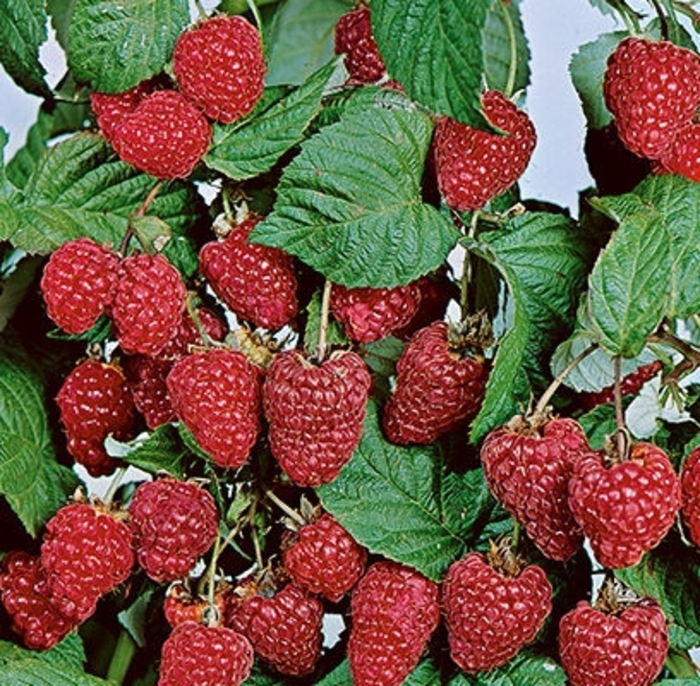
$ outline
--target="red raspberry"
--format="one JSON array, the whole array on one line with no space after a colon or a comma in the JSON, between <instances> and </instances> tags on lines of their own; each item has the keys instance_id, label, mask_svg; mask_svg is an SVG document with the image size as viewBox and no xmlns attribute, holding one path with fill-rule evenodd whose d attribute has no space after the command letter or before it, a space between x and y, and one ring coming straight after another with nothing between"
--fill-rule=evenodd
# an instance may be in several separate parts
<instances>
[{"instance_id":1,"label":"red raspberry","mask_svg":"<svg viewBox=\"0 0 700 686\"><path fill-rule=\"evenodd\" d=\"M653 601L647 599L628 607L617 614L610 614L592 607L585 601L579 602L577 606L562 617L559 627L559 647L561 662L568 676L570 686L629 686L649 686L659 674L665 661L669 645L669 639L665 616L659 606Z\"/></svg>"},{"instance_id":2,"label":"red raspberry","mask_svg":"<svg viewBox=\"0 0 700 686\"><path fill-rule=\"evenodd\" d=\"M442 604L446 622L451 657L458 666L468 674L499 667L515 656L522 647L533 641L552 609L552 587L544 571L537 565L508 569L502 558L493 567L481 553L472 552L451 565L442 586Z\"/></svg>"},{"instance_id":3,"label":"red raspberry","mask_svg":"<svg viewBox=\"0 0 700 686\"><path fill-rule=\"evenodd\" d=\"M250 363L242 352L219 349L189 355L176 362L166 380L172 405L178 417L193 434L201 448L210 455L216 464L222 467L239 467L244 463L257 439L260 428L260 398L261 370Z\"/></svg>"},{"instance_id":4,"label":"red raspberry","mask_svg":"<svg viewBox=\"0 0 700 686\"><path fill-rule=\"evenodd\" d=\"M301 527L296 536L286 538L283 553L283 563L286 571L294 583L312 593L323 596L332 602L338 602L358 581L365 571L367 552L331 515L325 513L317 520Z\"/></svg>"},{"instance_id":5,"label":"red raspberry","mask_svg":"<svg viewBox=\"0 0 700 686\"><path fill-rule=\"evenodd\" d=\"M321 602L294 584L288 584L271 597L257 593L242 598L230 597L227 619L227 625L245 636L251 641L256 655L283 674L291 676L301 676L312 673L320 656L322 641L323 606ZM249 593L254 585L242 592Z\"/></svg>"},{"instance_id":6,"label":"red raspberry","mask_svg":"<svg viewBox=\"0 0 700 686\"><path fill-rule=\"evenodd\" d=\"M174 629L162 647L158 686L238 686L247 679L252 669L254 657L252 647L247 639L229 628L203 625L193 622L185 622Z\"/></svg>"},{"instance_id":7,"label":"red raspberry","mask_svg":"<svg viewBox=\"0 0 700 686\"><path fill-rule=\"evenodd\" d=\"M173 69L180 90L210 118L223 123L230 123L249 113L262 96L266 71L260 35L256 28L241 16L218 16L201 22L179 35L173 54Z\"/></svg>"},{"instance_id":8,"label":"red raspberry","mask_svg":"<svg viewBox=\"0 0 700 686\"><path fill-rule=\"evenodd\" d=\"M278 329L291 321L298 313L297 292L297 281L292 257L280 249L248 242L248 236L256 225L261 221L262 217L251 217L236 226L226 227L229 232L223 241L213 241L204 245L200 252L200 271L222 301L241 319L252 322L255 326L270 329Z\"/></svg>"},{"instance_id":9,"label":"red raspberry","mask_svg":"<svg viewBox=\"0 0 700 686\"><path fill-rule=\"evenodd\" d=\"M169 586L163 606L164 614L169 625L174 628L187 621L208 625L212 620L217 625L224 616L226 608L226 600L231 588L226 584L217 585L214 598L213 608L206 597L193 595L184 581L177 581Z\"/></svg>"},{"instance_id":10,"label":"red raspberry","mask_svg":"<svg viewBox=\"0 0 700 686\"><path fill-rule=\"evenodd\" d=\"M380 339L407 325L417 312L421 301L421 290L415 281L405 286L390 288L372 288L366 287L348 288L338 284L332 288L330 305L332 314L343 327L346 335L351 340L365 343Z\"/></svg>"},{"instance_id":11,"label":"red raspberry","mask_svg":"<svg viewBox=\"0 0 700 686\"><path fill-rule=\"evenodd\" d=\"M663 367L663 363L658 360L641 366L633 372L625 376L621 381L620 388L622 396L637 395L644 384L656 375ZM599 405L614 401L614 386L610 385L597 392L591 392L581 393L581 403L584 409L590 410Z\"/></svg>"},{"instance_id":12,"label":"red raspberry","mask_svg":"<svg viewBox=\"0 0 700 686\"><path fill-rule=\"evenodd\" d=\"M669 148L658 160L658 166L653 169L656 173L665 173L678 174L696 182L700 182L700 124L693 123L685 126L677 132Z\"/></svg>"},{"instance_id":13,"label":"red raspberry","mask_svg":"<svg viewBox=\"0 0 700 686\"><path fill-rule=\"evenodd\" d=\"M529 117L499 91L488 91L481 96L482 110L487 120L504 134L486 132L458 122L449 117L442 117L438 120L433 141L433 153L439 189L447 205L457 211L468 211L480 209L490 200L510 188L523 174L528 165L536 144L536 131Z\"/></svg>"},{"instance_id":14,"label":"red raspberry","mask_svg":"<svg viewBox=\"0 0 700 686\"><path fill-rule=\"evenodd\" d=\"M82 362L71 371L64 381L56 397L61 419L68 438L68 450L77 462L83 465L91 475L96 477L113 473L120 462L110 457L104 447L104 440L111 434L118 440L130 439L134 423L134 405L122 371L117 367L91 358Z\"/></svg>"},{"instance_id":15,"label":"red raspberry","mask_svg":"<svg viewBox=\"0 0 700 686\"><path fill-rule=\"evenodd\" d=\"M90 94L90 102L97 119L97 122L101 132L107 141L112 142L115 129L122 119L124 115L133 112L141 101L148 95L154 91L155 85L152 80L147 80L126 91L114 94L108 94L94 92Z\"/></svg>"},{"instance_id":16,"label":"red raspberry","mask_svg":"<svg viewBox=\"0 0 700 686\"><path fill-rule=\"evenodd\" d=\"M399 686L416 666L430 637L438 625L440 617L437 585L413 569L392 561L383 561L372 564L365 575L353 590L351 602L352 625L347 650L354 686Z\"/></svg>"},{"instance_id":17,"label":"red raspberry","mask_svg":"<svg viewBox=\"0 0 700 686\"><path fill-rule=\"evenodd\" d=\"M45 573L40 564L39 557L20 551L13 551L4 556L0 570L0 593L3 605L11 618L13 630L20 635L25 646L37 650L48 650L59 642L78 625L78 621L65 616L51 600Z\"/></svg>"},{"instance_id":18,"label":"red raspberry","mask_svg":"<svg viewBox=\"0 0 700 686\"><path fill-rule=\"evenodd\" d=\"M335 49L335 54L345 54L345 65L351 80L360 83L375 83L384 77L386 73L386 68L373 36L369 7L362 6L356 9L346 13L339 18L334 29Z\"/></svg>"},{"instance_id":19,"label":"red raspberry","mask_svg":"<svg viewBox=\"0 0 700 686\"><path fill-rule=\"evenodd\" d=\"M522 417L517 417L506 426L492 431L483 443L481 457L486 480L495 497L524 527L528 535L546 556L561 561L568 559L579 549L583 541L583 534L574 519L568 503L568 487L574 463L581 454L590 451L585 433L576 421L566 418L549 420L545 423L529 422Z\"/></svg>"},{"instance_id":20,"label":"red raspberry","mask_svg":"<svg viewBox=\"0 0 700 686\"><path fill-rule=\"evenodd\" d=\"M118 269L118 256L111 250L99 245L89 238L80 238L65 243L52 253L44 269L40 285L47 308L48 315L61 329L70 334L79 334L88 331L110 307L115 295Z\"/></svg>"},{"instance_id":21,"label":"red raspberry","mask_svg":"<svg viewBox=\"0 0 700 686\"><path fill-rule=\"evenodd\" d=\"M112 314L120 346L125 353L139 353L155 355L161 352L170 340L174 338L181 324L185 306L186 288L179 273L163 255L136 254L125 258L120 265L119 278Z\"/></svg>"},{"instance_id":22,"label":"red raspberry","mask_svg":"<svg viewBox=\"0 0 700 686\"><path fill-rule=\"evenodd\" d=\"M113 132L111 141L115 150L121 159L141 171L161 179L185 178L189 175L208 149L211 137L211 126L202 114L180 93L170 90L161 90L144 97L133 111L123 115Z\"/></svg>"},{"instance_id":23,"label":"red raspberry","mask_svg":"<svg viewBox=\"0 0 700 686\"><path fill-rule=\"evenodd\" d=\"M185 310L180 324L173 338L168 342L163 350L158 354L158 358L176 361L190 353L192 347L201 347L205 345L197 325L189 313ZM227 324L213 311L204 307L198 307L196 313L200 323L209 339L216 342L223 342L228 332Z\"/></svg>"},{"instance_id":24,"label":"red raspberry","mask_svg":"<svg viewBox=\"0 0 700 686\"><path fill-rule=\"evenodd\" d=\"M596 558L601 565L611 568L622 568L637 564L645 553L660 542L674 523L675 517L681 506L681 490L680 483L666 454L659 448L650 443L640 442L632 446L628 460L607 465L603 455L591 452L581 456L575 461L569 487L569 503L574 516L588 538Z\"/></svg>"},{"instance_id":25,"label":"red raspberry","mask_svg":"<svg viewBox=\"0 0 700 686\"><path fill-rule=\"evenodd\" d=\"M179 481L173 478L162 478L154 481L140 483L129 506L130 521L138 561L150 578L157 582L172 581L186 576L191 572L199 558L211 548L218 534L219 513L214 498L209 492L192 482Z\"/></svg>"},{"instance_id":26,"label":"red raspberry","mask_svg":"<svg viewBox=\"0 0 700 686\"><path fill-rule=\"evenodd\" d=\"M333 481L351 457L360 440L372 379L366 365L356 353L343 351L334 353L320 364L314 363L299 350L290 350L277 355L269 369L263 388L263 407L269 423L269 441L272 454L287 475L299 486L316 486Z\"/></svg>"},{"instance_id":27,"label":"red raspberry","mask_svg":"<svg viewBox=\"0 0 700 686\"><path fill-rule=\"evenodd\" d=\"M678 130L690 123L700 103L700 57L692 51L667 41L653 41L645 38L629 37L621 42L609 57L603 85L605 101L614 118L619 137L627 148L639 156L654 159L661 157L668 151Z\"/></svg>"},{"instance_id":28,"label":"red raspberry","mask_svg":"<svg viewBox=\"0 0 700 686\"><path fill-rule=\"evenodd\" d=\"M682 517L691 541L700 548L700 445L690 453L684 462L681 473L682 499Z\"/></svg>"},{"instance_id":29,"label":"red raspberry","mask_svg":"<svg viewBox=\"0 0 700 686\"><path fill-rule=\"evenodd\" d=\"M52 601L64 614L84 620L92 614L100 597L110 592L127 579L131 572L135 560L132 534L127 524L105 509L80 502L76 502L60 508L47 524L41 549L41 564L46 573L46 578Z\"/></svg>"},{"instance_id":30,"label":"red raspberry","mask_svg":"<svg viewBox=\"0 0 700 686\"><path fill-rule=\"evenodd\" d=\"M474 417L480 406L488 377L489 365L480 354L470 355L460 342L452 343L448 325L443 321L437 321L414 334L402 353L397 364L395 391L384 406L382 425L389 440L402 445L413 443L422 444L430 443L446 433L464 424Z\"/></svg>"}]
</instances>

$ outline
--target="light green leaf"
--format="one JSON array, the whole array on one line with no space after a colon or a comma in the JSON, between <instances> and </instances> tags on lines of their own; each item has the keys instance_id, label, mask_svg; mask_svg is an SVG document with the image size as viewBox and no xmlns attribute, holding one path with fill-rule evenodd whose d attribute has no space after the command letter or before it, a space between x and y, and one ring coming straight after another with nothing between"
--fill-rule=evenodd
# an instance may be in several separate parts
<instances>
[{"instance_id":1,"label":"light green leaf","mask_svg":"<svg viewBox=\"0 0 700 686\"><path fill-rule=\"evenodd\" d=\"M188 0L133 0L126 2L119 0L76 0L68 35L68 63L78 81L87 82L93 90L106 93L122 92L137 85L141 81L151 77L162 70L171 56L177 38L190 21Z\"/></svg>"},{"instance_id":2,"label":"light green leaf","mask_svg":"<svg viewBox=\"0 0 700 686\"><path fill-rule=\"evenodd\" d=\"M40 109L35 123L30 127L23 147L18 150L8 164L6 169L8 179L16 188L22 189L41 157L45 154L47 143L50 137L53 121L53 117L44 110Z\"/></svg>"},{"instance_id":3,"label":"light green leaf","mask_svg":"<svg viewBox=\"0 0 700 686\"><path fill-rule=\"evenodd\" d=\"M272 213L253 230L250 240L281 248L296 256L331 280L350 287L363 286L386 287L406 284L442 264L455 244L459 233L434 207L421 202L421 187L424 164L432 133L432 125L428 117L414 109L375 109L351 112L304 143L302 151L287 167L278 186L278 196Z\"/></svg>"},{"instance_id":4,"label":"light green leaf","mask_svg":"<svg viewBox=\"0 0 700 686\"><path fill-rule=\"evenodd\" d=\"M46 71L39 61L39 48L47 40L47 17L44 0L22 0L21 2L7 1L0 3L0 62L9 76L14 80L16 84L28 92L41 97L48 97L52 93L45 80Z\"/></svg>"},{"instance_id":5,"label":"light green leaf","mask_svg":"<svg viewBox=\"0 0 700 686\"><path fill-rule=\"evenodd\" d=\"M179 478L184 477L184 460L191 455L190 451L185 447L176 427L171 424L166 423L153 431L146 440L136 442L125 451L123 457L124 461L139 468L154 474L158 472L165 472Z\"/></svg>"},{"instance_id":6,"label":"light green leaf","mask_svg":"<svg viewBox=\"0 0 700 686\"><path fill-rule=\"evenodd\" d=\"M502 667L472 676L461 674L449 682L449 686L564 686L568 683L566 674L562 668L549 657L538 655L528 650L524 650Z\"/></svg>"},{"instance_id":7,"label":"light green leaf","mask_svg":"<svg viewBox=\"0 0 700 686\"><path fill-rule=\"evenodd\" d=\"M203 160L207 166L223 173L235 180L241 180L262 174L272 169L281 156L302 140L305 130L320 110L322 94L335 67L333 62L323 67L306 82L289 94L285 94L274 103L257 114L257 110L242 121L227 125L215 124L212 145Z\"/></svg>"}]
</instances>

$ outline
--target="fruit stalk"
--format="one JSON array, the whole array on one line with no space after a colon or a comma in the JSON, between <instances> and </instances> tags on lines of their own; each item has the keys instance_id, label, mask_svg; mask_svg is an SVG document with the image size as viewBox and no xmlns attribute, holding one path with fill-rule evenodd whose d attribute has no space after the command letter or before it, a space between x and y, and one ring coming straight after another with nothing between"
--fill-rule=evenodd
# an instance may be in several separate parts
<instances>
[{"instance_id":1,"label":"fruit stalk","mask_svg":"<svg viewBox=\"0 0 700 686\"><path fill-rule=\"evenodd\" d=\"M121 686L124 682L126 676L137 648L136 644L126 629L121 629L116 645L109 664L106 680L116 686Z\"/></svg>"},{"instance_id":2,"label":"fruit stalk","mask_svg":"<svg viewBox=\"0 0 700 686\"><path fill-rule=\"evenodd\" d=\"M502 0L501 7L508 33L509 45L510 52L509 59L509 68L507 81L503 93L508 99L512 96L515 84L517 73L518 55L515 30L511 16L508 9L509 2L506 0Z\"/></svg>"},{"instance_id":3,"label":"fruit stalk","mask_svg":"<svg viewBox=\"0 0 700 686\"><path fill-rule=\"evenodd\" d=\"M330 300L332 288L332 281L326 280L323 291L320 318L318 345L317 346L317 358L319 363L322 363L325 358L327 350L327 335L329 322L330 306Z\"/></svg>"},{"instance_id":4,"label":"fruit stalk","mask_svg":"<svg viewBox=\"0 0 700 686\"><path fill-rule=\"evenodd\" d=\"M287 515L294 521L302 526L306 525L307 521L297 512L286 503L279 498L272 490L266 489L265 492L265 496L282 510Z\"/></svg>"},{"instance_id":5,"label":"fruit stalk","mask_svg":"<svg viewBox=\"0 0 700 686\"><path fill-rule=\"evenodd\" d=\"M625 461L628 457L629 449L629 443L626 439L627 433L622 402L621 381L622 377L621 368L621 357L617 354L614 358L614 383L613 388L615 415L617 430L616 436L618 456L621 461Z\"/></svg>"}]
</instances>

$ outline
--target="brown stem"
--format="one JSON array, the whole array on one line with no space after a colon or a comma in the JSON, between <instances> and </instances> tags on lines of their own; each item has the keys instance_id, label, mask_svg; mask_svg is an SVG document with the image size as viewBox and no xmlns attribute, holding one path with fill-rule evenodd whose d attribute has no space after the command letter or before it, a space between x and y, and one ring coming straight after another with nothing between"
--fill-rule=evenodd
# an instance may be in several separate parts
<instances>
[{"instance_id":1,"label":"brown stem","mask_svg":"<svg viewBox=\"0 0 700 686\"><path fill-rule=\"evenodd\" d=\"M651 343L664 343L669 345L682 354L684 359L676 365L674 369L663 379L663 384L677 386L680 380L687 374L700 367L700 352L683 340L679 338L670 331L668 327L664 327L663 333L650 336L647 340Z\"/></svg>"},{"instance_id":2,"label":"brown stem","mask_svg":"<svg viewBox=\"0 0 700 686\"><path fill-rule=\"evenodd\" d=\"M294 521L302 526L306 525L308 522L301 515L282 500L271 490L265 490L265 496L277 506Z\"/></svg>"},{"instance_id":3,"label":"brown stem","mask_svg":"<svg viewBox=\"0 0 700 686\"><path fill-rule=\"evenodd\" d=\"M158 181L152 188L142 203L133 215L135 217L141 217L145 215L163 184L163 181ZM131 218L129 218L126 231L122 240L119 250L119 255L125 258L127 251L129 242L134 235L133 229L131 225Z\"/></svg>"}]
</instances>

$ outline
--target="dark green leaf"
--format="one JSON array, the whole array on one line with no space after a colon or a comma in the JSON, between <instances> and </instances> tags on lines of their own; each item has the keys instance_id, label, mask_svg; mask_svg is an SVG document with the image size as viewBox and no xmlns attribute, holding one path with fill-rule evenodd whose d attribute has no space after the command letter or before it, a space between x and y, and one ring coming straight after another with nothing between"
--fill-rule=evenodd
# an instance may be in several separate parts
<instances>
[{"instance_id":1,"label":"dark green leaf","mask_svg":"<svg viewBox=\"0 0 700 686\"><path fill-rule=\"evenodd\" d=\"M56 35L56 39L63 49L67 52L68 46L68 33L71 19L77 0L47 0L46 4L51 18L51 23Z\"/></svg>"},{"instance_id":2,"label":"dark green leaf","mask_svg":"<svg viewBox=\"0 0 700 686\"><path fill-rule=\"evenodd\" d=\"M670 645L679 650L689 650L700 645L700 634L690 630L686 629L675 624L671 624L669 627L669 635Z\"/></svg>"},{"instance_id":3,"label":"dark green leaf","mask_svg":"<svg viewBox=\"0 0 700 686\"><path fill-rule=\"evenodd\" d=\"M132 450L125 451L123 457L124 461L151 473L166 472L177 477L183 477L183 462L191 453L184 445L177 429L170 423L159 426L145 441L135 443Z\"/></svg>"},{"instance_id":4,"label":"dark green leaf","mask_svg":"<svg viewBox=\"0 0 700 686\"><path fill-rule=\"evenodd\" d=\"M442 682L440 672L432 660L423 660L403 683L403 686L441 686Z\"/></svg>"},{"instance_id":5,"label":"dark green leaf","mask_svg":"<svg viewBox=\"0 0 700 686\"><path fill-rule=\"evenodd\" d=\"M8 277L0 281L0 333L4 330L22 302L29 289L35 285L38 272L45 262L42 258L35 258L29 257L20 260Z\"/></svg>"},{"instance_id":6,"label":"dark green leaf","mask_svg":"<svg viewBox=\"0 0 700 686\"><path fill-rule=\"evenodd\" d=\"M671 679L663 679L659 681L655 682L655 686L700 686L700 677L691 677L693 678Z\"/></svg>"},{"instance_id":7,"label":"dark green leaf","mask_svg":"<svg viewBox=\"0 0 700 686\"><path fill-rule=\"evenodd\" d=\"M317 686L346 686L352 683L352 678L348 660L346 659L332 671L317 683Z\"/></svg>"},{"instance_id":8,"label":"dark green leaf","mask_svg":"<svg viewBox=\"0 0 700 686\"><path fill-rule=\"evenodd\" d=\"M154 254L162 250L172 236L172 230L163 220L156 216L150 215L135 215L128 220L138 242L144 251L150 254Z\"/></svg>"},{"instance_id":9,"label":"dark green leaf","mask_svg":"<svg viewBox=\"0 0 700 686\"><path fill-rule=\"evenodd\" d=\"M308 351L312 353L316 350L319 339L321 318L322 300L322 296L320 291L316 291L312 297L307 307L307 313L308 317L304 333L304 346ZM344 333L342 326L335 320L330 317L326 333L326 341L329 346L337 345L344 346L348 344L348 340Z\"/></svg>"},{"instance_id":10,"label":"dark green leaf","mask_svg":"<svg viewBox=\"0 0 700 686\"><path fill-rule=\"evenodd\" d=\"M441 265L455 244L459 233L434 207L421 202L421 187L424 164L432 133L432 125L428 117L414 109L375 109L351 112L304 143L302 151L285 170L278 187L278 196L273 212L252 231L251 240L279 247L295 255L331 280L350 287L361 286L388 287L405 284Z\"/></svg>"},{"instance_id":11,"label":"dark green leaf","mask_svg":"<svg viewBox=\"0 0 700 686\"><path fill-rule=\"evenodd\" d=\"M535 654L528 650L524 650L502 667L472 676L461 674L449 682L449 686L565 686L567 679L566 675L562 668L549 657Z\"/></svg>"},{"instance_id":12,"label":"dark green leaf","mask_svg":"<svg viewBox=\"0 0 700 686\"><path fill-rule=\"evenodd\" d=\"M613 434L616 429L615 411L614 406L610 403L599 406L578 418L578 420L587 436L590 447L594 450L600 450L605 446L607 437Z\"/></svg>"},{"instance_id":13,"label":"dark green leaf","mask_svg":"<svg viewBox=\"0 0 700 686\"><path fill-rule=\"evenodd\" d=\"M473 0L468 3L460 3L453 0L375 0L372 4L372 21L373 33L390 76L402 84L409 96L436 113L448 115L462 122L483 128L484 120L479 111L479 97L484 69L484 29L492 0Z\"/></svg>"},{"instance_id":14,"label":"dark green leaf","mask_svg":"<svg viewBox=\"0 0 700 686\"><path fill-rule=\"evenodd\" d=\"M115 93L124 91L160 72L170 57L178 36L190 21L188 0L132 0L128 3L117 0L76 0L69 29L68 52L68 62L77 80L87 82L93 90L106 93Z\"/></svg>"},{"instance_id":15,"label":"dark green leaf","mask_svg":"<svg viewBox=\"0 0 700 686\"><path fill-rule=\"evenodd\" d=\"M149 606L156 590L151 588L140 594L132 604L126 609L118 613L118 620L122 627L128 631L130 637L140 648L144 648L148 642L148 638L146 625L148 616Z\"/></svg>"},{"instance_id":16,"label":"dark green leaf","mask_svg":"<svg viewBox=\"0 0 700 686\"><path fill-rule=\"evenodd\" d=\"M281 156L303 139L304 132L321 107L321 97L335 66L332 62L323 67L298 88L282 97L273 105L267 108L258 116L252 115L241 122L225 125L215 124L212 145L204 160L207 166L223 173L235 180L242 180L262 174L272 169Z\"/></svg>"},{"instance_id":17,"label":"dark green leaf","mask_svg":"<svg viewBox=\"0 0 700 686\"><path fill-rule=\"evenodd\" d=\"M40 109L36 121L29 129L24 146L19 149L7 165L7 177L16 188L23 188L38 162L45 153L46 147L51 134L53 117L44 110Z\"/></svg>"},{"instance_id":18,"label":"dark green leaf","mask_svg":"<svg viewBox=\"0 0 700 686\"><path fill-rule=\"evenodd\" d=\"M51 92L45 80L46 71L39 61L39 48L47 40L47 17L44 0L21 0L0 2L0 62L9 76L22 88L26 91L42 97L49 97Z\"/></svg>"}]
</instances>

